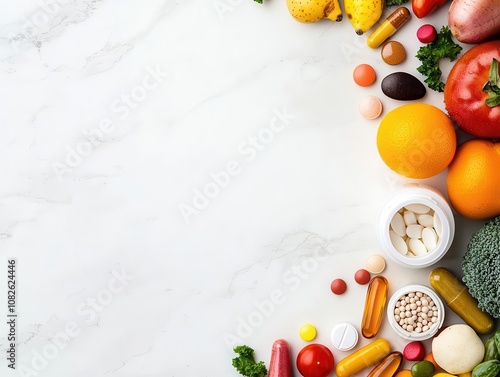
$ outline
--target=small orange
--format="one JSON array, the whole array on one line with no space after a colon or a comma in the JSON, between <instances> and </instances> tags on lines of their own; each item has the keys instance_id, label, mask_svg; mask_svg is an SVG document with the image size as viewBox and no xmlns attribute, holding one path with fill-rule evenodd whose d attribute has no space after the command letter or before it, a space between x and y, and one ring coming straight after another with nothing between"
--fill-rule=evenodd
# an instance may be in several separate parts
<instances>
[{"instance_id":1,"label":"small orange","mask_svg":"<svg viewBox=\"0 0 500 377\"><path fill-rule=\"evenodd\" d=\"M447 188L450 201L454 209L461 215L467 218L479 220L480 219L487 219L500 214L500 198L499 194L500 190L500 143L496 143L490 140L480 139L472 139L461 144L457 149L456 155L449 167L447 178Z\"/></svg>"},{"instance_id":2,"label":"small orange","mask_svg":"<svg viewBox=\"0 0 500 377\"><path fill-rule=\"evenodd\" d=\"M452 160L456 150L456 133L450 118L441 110L433 105L422 103L412 103L397 107L385 115L379 126L377 134L377 148L382 159L388 167L397 173L409 178L422 179L434 176L445 170Z\"/></svg>"}]
</instances>

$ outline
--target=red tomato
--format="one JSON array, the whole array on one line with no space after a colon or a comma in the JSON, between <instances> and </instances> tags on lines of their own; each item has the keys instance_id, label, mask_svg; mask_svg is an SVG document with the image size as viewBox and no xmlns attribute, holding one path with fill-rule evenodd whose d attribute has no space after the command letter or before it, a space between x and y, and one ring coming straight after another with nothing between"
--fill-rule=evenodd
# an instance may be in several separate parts
<instances>
[{"instance_id":1,"label":"red tomato","mask_svg":"<svg viewBox=\"0 0 500 377\"><path fill-rule=\"evenodd\" d=\"M448 0L412 0L412 8L413 12L418 18L422 18L427 16L434 12L438 8L445 4Z\"/></svg>"},{"instance_id":2,"label":"red tomato","mask_svg":"<svg viewBox=\"0 0 500 377\"><path fill-rule=\"evenodd\" d=\"M329 348L321 344L309 344L302 349L299 353L296 361L297 367L302 376L307 377L326 377L333 371L334 365L334 357Z\"/></svg>"},{"instance_id":3,"label":"red tomato","mask_svg":"<svg viewBox=\"0 0 500 377\"><path fill-rule=\"evenodd\" d=\"M500 40L495 40L477 45L469 50L456 61L447 78L444 91L444 101L447 112L454 122L464 131L474 136L482 138L500 138L500 105L488 106L485 101L491 96L483 89L486 83L491 82L490 69L494 59L500 62ZM500 90L499 86L492 85L491 90L493 94L495 90Z\"/></svg>"}]
</instances>

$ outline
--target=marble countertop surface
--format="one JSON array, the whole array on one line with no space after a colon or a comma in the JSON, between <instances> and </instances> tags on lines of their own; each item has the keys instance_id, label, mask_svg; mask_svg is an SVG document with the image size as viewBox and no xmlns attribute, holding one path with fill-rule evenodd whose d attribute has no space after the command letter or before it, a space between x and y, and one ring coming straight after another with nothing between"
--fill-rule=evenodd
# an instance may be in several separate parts
<instances>
[{"instance_id":1,"label":"marble countertop surface","mask_svg":"<svg viewBox=\"0 0 500 377\"><path fill-rule=\"evenodd\" d=\"M396 36L407 47L408 58L397 68L381 61L380 51L367 48L365 36L357 36L348 21L301 24L290 18L285 1L265 0L262 5L250 0L150 0L146 1L90 0L4 0L0 20L1 171L0 198L0 314L1 376L80 377L165 377L238 376L231 364L234 345L247 344L255 349L257 358L268 363L273 340L288 339L294 356L306 344L297 333L302 324L313 323L319 332L315 341L330 346L330 330L339 322L350 321L359 327L366 288L353 283L353 274L370 254L383 253L376 240L375 217L385 199L409 181L389 171L378 156L375 140L379 120L365 120L358 114L358 102L369 93L383 99L384 113L402 104L383 96L379 84L382 77L397 70L418 74L416 29L423 23L446 24L446 10L441 10L425 21L412 18ZM456 217L457 234L449 253L438 263L457 272L468 236L482 224ZM16 271L15 371L9 365L8 273L14 262ZM388 262L384 275L390 280L390 292L407 283L426 283L430 268L411 271ZM365 89L354 85L351 72L360 62L375 66L378 83ZM349 288L343 296L330 293L330 282L337 277L345 278ZM384 323L380 333L397 349L406 344ZM444 173L422 182L445 192ZM442 95L431 91L421 100L443 108ZM337 361L346 355L331 348ZM450 312L448 324L457 319Z\"/></svg>"}]
</instances>

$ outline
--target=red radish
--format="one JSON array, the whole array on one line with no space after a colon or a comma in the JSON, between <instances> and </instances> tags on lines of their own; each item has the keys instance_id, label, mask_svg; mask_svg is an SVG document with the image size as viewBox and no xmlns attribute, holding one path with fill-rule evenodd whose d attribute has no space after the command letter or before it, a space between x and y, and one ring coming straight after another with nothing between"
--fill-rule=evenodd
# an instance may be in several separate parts
<instances>
[{"instance_id":1,"label":"red radish","mask_svg":"<svg viewBox=\"0 0 500 377\"><path fill-rule=\"evenodd\" d=\"M425 44L433 42L437 37L437 32L434 26L429 24L423 24L417 31L417 37L420 42Z\"/></svg>"},{"instance_id":2,"label":"red radish","mask_svg":"<svg viewBox=\"0 0 500 377\"><path fill-rule=\"evenodd\" d=\"M290 349L287 341L283 339L280 339L273 342L270 364L268 377L292 377L292 364L290 354Z\"/></svg>"},{"instance_id":3,"label":"red radish","mask_svg":"<svg viewBox=\"0 0 500 377\"><path fill-rule=\"evenodd\" d=\"M425 356L425 349L423 343L419 341L414 341L409 343L405 346L403 351L403 355L406 360L413 361L422 361Z\"/></svg>"},{"instance_id":4,"label":"red radish","mask_svg":"<svg viewBox=\"0 0 500 377\"><path fill-rule=\"evenodd\" d=\"M479 43L491 38L500 33L500 8L498 0L453 0L448 11L448 24L453 35L459 42L471 44Z\"/></svg>"}]
</instances>

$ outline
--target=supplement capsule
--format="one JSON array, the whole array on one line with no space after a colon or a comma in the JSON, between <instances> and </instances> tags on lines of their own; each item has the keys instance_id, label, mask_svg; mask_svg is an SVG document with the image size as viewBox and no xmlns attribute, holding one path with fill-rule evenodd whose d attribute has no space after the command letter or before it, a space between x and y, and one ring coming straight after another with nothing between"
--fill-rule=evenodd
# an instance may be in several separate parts
<instances>
[{"instance_id":1,"label":"supplement capsule","mask_svg":"<svg viewBox=\"0 0 500 377\"><path fill-rule=\"evenodd\" d=\"M338 377L349 377L370 366L374 365L390 354L391 348L390 344L385 338L379 338L374 341L366 345L338 362L335 371Z\"/></svg>"},{"instance_id":2,"label":"supplement capsule","mask_svg":"<svg viewBox=\"0 0 500 377\"><path fill-rule=\"evenodd\" d=\"M366 338L373 338L378 333L383 317L384 309L387 297L388 285L387 279L384 277L379 275L374 277L370 282L367 291L362 321L361 325L362 335Z\"/></svg>"},{"instance_id":3,"label":"supplement capsule","mask_svg":"<svg viewBox=\"0 0 500 377\"><path fill-rule=\"evenodd\" d=\"M477 302L470 294L466 286L459 281L450 271L442 267L433 270L429 277L429 282L433 289L441 296L448 306L452 310L479 334L487 334L492 332L494 328L494 321L492 317L478 308Z\"/></svg>"},{"instance_id":4,"label":"supplement capsule","mask_svg":"<svg viewBox=\"0 0 500 377\"><path fill-rule=\"evenodd\" d=\"M386 356L383 360L378 363L373 370L369 373L367 377L390 377L394 376L399 369L403 361L403 356L401 352L395 351Z\"/></svg>"},{"instance_id":5,"label":"supplement capsule","mask_svg":"<svg viewBox=\"0 0 500 377\"><path fill-rule=\"evenodd\" d=\"M399 29L410 19L411 15L409 11L406 7L400 7L387 17L387 18L367 39L367 43L369 47L374 48L378 47L386 40L391 36Z\"/></svg>"},{"instance_id":6,"label":"supplement capsule","mask_svg":"<svg viewBox=\"0 0 500 377\"><path fill-rule=\"evenodd\" d=\"M292 377L292 364L290 354L290 349L289 345L287 341L283 339L279 339L273 343L268 377Z\"/></svg>"}]
</instances>

